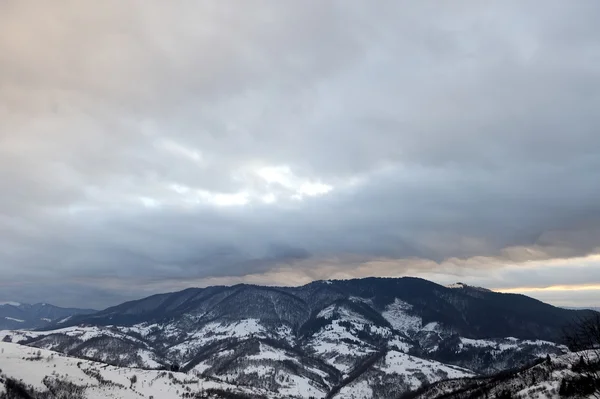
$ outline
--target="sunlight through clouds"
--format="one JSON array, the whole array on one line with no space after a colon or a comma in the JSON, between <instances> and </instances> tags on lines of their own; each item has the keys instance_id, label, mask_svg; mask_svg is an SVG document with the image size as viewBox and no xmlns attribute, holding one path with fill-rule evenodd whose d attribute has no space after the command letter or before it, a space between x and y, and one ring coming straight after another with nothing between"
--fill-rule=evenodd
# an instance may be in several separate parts
<instances>
[{"instance_id":1,"label":"sunlight through clouds","mask_svg":"<svg viewBox=\"0 0 600 399\"><path fill-rule=\"evenodd\" d=\"M291 193L290 197L297 200L302 200L304 196L314 197L315 196L325 195L334 189L333 186L317 181L312 181L296 176L291 170L289 166L277 166L273 167L263 167L254 172L269 185L278 185L284 188Z\"/></svg>"}]
</instances>

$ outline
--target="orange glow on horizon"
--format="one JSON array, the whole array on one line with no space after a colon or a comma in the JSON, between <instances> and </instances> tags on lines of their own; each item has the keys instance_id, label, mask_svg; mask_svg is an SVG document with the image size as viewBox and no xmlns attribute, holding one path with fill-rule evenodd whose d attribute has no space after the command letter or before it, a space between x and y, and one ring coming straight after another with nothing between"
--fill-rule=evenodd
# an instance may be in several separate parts
<instances>
[{"instance_id":1,"label":"orange glow on horizon","mask_svg":"<svg viewBox=\"0 0 600 399\"><path fill-rule=\"evenodd\" d=\"M600 283L593 283L591 284L563 285L555 285L543 287L526 287L504 288L494 289L495 292L508 293L538 292L566 291L587 291L591 290L593 291L600 290Z\"/></svg>"}]
</instances>

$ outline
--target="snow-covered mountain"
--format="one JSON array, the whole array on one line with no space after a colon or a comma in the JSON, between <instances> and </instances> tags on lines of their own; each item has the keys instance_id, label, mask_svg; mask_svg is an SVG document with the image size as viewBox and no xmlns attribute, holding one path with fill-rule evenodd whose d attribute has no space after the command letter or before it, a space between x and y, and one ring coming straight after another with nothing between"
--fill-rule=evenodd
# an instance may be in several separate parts
<instances>
[{"instance_id":1,"label":"snow-covered mountain","mask_svg":"<svg viewBox=\"0 0 600 399\"><path fill-rule=\"evenodd\" d=\"M74 316L41 331L2 331L0 340L53 350L70 356L94 360L121 367L172 370L178 370L192 376L225 384L230 383L275 395L284 393L287 397L390 398L442 380L480 376L522 366L548 355L563 355L568 350L558 343L564 325L590 312L560 309L521 295L502 294L464 285L447 288L425 280L411 278L391 279L371 279L315 282L302 287L285 288L244 285L185 290L180 292L156 295L110 308L87 316Z\"/></svg>"},{"instance_id":2,"label":"snow-covered mountain","mask_svg":"<svg viewBox=\"0 0 600 399\"><path fill-rule=\"evenodd\" d=\"M75 315L88 315L97 311L89 309L65 308L59 307L45 303L29 304L24 304L16 302L0 302L0 329L33 329L47 326Z\"/></svg>"}]
</instances>

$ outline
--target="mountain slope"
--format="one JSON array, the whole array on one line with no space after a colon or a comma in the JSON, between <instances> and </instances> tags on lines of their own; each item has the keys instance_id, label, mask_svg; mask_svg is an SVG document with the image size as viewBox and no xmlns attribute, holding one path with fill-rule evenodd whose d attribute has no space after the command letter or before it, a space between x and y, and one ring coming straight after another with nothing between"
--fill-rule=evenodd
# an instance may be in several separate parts
<instances>
[{"instance_id":1,"label":"mountain slope","mask_svg":"<svg viewBox=\"0 0 600 399\"><path fill-rule=\"evenodd\" d=\"M34 395L28 397L42 397L43 393L53 392L46 397L92 398L137 399L144 398L179 399L184 395L192 392L201 394L198 398L226 398L233 394L240 394L247 398L288 398L287 394L277 394L263 390L229 384L176 372L152 371L108 366L104 364L65 356L48 350L40 350L14 344L0 342L0 398L3 393L20 391ZM15 397L28 398L23 395Z\"/></svg>"},{"instance_id":2,"label":"mountain slope","mask_svg":"<svg viewBox=\"0 0 600 399\"><path fill-rule=\"evenodd\" d=\"M7 302L5 303L0 303L0 329L31 329L44 327L58 322L74 315L87 315L96 312L95 310L87 309L67 308L63 308L44 303L30 304L24 304L13 302Z\"/></svg>"},{"instance_id":3,"label":"mountain slope","mask_svg":"<svg viewBox=\"0 0 600 399\"><path fill-rule=\"evenodd\" d=\"M580 372L574 367L582 353L570 353L559 356L550 356L520 368L508 370L486 377L465 378L451 379L439 382L423 388L416 392L404 395L402 399L434 399L438 398L453 399L508 397L527 399L556 398L563 396L582 398L598 396L585 394L563 395L559 392L562 381L572 381L586 378L589 374ZM590 359L595 358L595 354L588 354L583 357Z\"/></svg>"},{"instance_id":4,"label":"mountain slope","mask_svg":"<svg viewBox=\"0 0 600 399\"><path fill-rule=\"evenodd\" d=\"M572 310L555 307L522 295L497 293L466 286L459 288L448 288L423 279L406 278L373 278L331 281L319 281L300 287L263 287L243 284L231 287L194 288L168 294L161 294L109 308L91 315L73 317L64 326L83 324L96 325L128 325L161 322L180 318L185 315L194 318L199 322L227 319L252 318L288 325L294 329L300 328L313 321L316 313L338 300L355 298L368 305L374 314L381 314L398 300L409 305L413 314L421 319L423 325L433 322L441 323L449 330L465 337L477 339L486 338L500 338L510 336L522 339L560 340L563 326L580 317L589 314L592 310Z\"/></svg>"}]
</instances>

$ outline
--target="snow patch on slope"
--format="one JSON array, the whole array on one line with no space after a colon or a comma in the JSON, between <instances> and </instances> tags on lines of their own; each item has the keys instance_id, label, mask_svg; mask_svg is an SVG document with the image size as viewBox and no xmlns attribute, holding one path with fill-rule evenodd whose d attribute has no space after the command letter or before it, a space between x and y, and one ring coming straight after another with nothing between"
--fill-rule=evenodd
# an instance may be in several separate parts
<instances>
[{"instance_id":1,"label":"snow patch on slope","mask_svg":"<svg viewBox=\"0 0 600 399\"><path fill-rule=\"evenodd\" d=\"M25 321L25 320L9 317L4 317L5 319L21 323L24 323Z\"/></svg>"},{"instance_id":2,"label":"snow patch on slope","mask_svg":"<svg viewBox=\"0 0 600 399\"><path fill-rule=\"evenodd\" d=\"M0 302L0 306L7 305L13 306L16 307L21 306L21 303L17 302L9 301L5 301L7 302Z\"/></svg>"},{"instance_id":3,"label":"snow patch on slope","mask_svg":"<svg viewBox=\"0 0 600 399\"><path fill-rule=\"evenodd\" d=\"M385 365L379 368L387 373L401 374L410 376L411 386L416 389L421 386L421 381L417 378L411 375L415 370L424 374L429 382L434 382L442 379L467 377L475 375L471 371L456 366L446 365L442 363L434 361L415 357L396 351L389 351L385 358Z\"/></svg>"},{"instance_id":4,"label":"snow patch on slope","mask_svg":"<svg viewBox=\"0 0 600 399\"><path fill-rule=\"evenodd\" d=\"M358 399L359 398L373 398L373 391L368 382L366 381L360 381L358 382L344 386L336 396L338 398Z\"/></svg>"},{"instance_id":5,"label":"snow patch on slope","mask_svg":"<svg viewBox=\"0 0 600 399\"><path fill-rule=\"evenodd\" d=\"M375 397L382 397L386 394L396 397L400 393L420 388L424 383L428 384L449 378L458 378L475 376L470 370L412 356L396 351L389 351L384 358L380 359L374 366L341 390L335 397L341 399L351 398L356 399L369 399ZM381 383L384 380L393 387L392 391L375 393L375 390L381 390Z\"/></svg>"},{"instance_id":6,"label":"snow patch on slope","mask_svg":"<svg viewBox=\"0 0 600 399\"><path fill-rule=\"evenodd\" d=\"M392 326L395 329L405 333L411 333L420 330L422 326L422 318L409 313L413 307L411 305L396 298L394 302L386 307L382 314L382 315Z\"/></svg>"}]
</instances>

